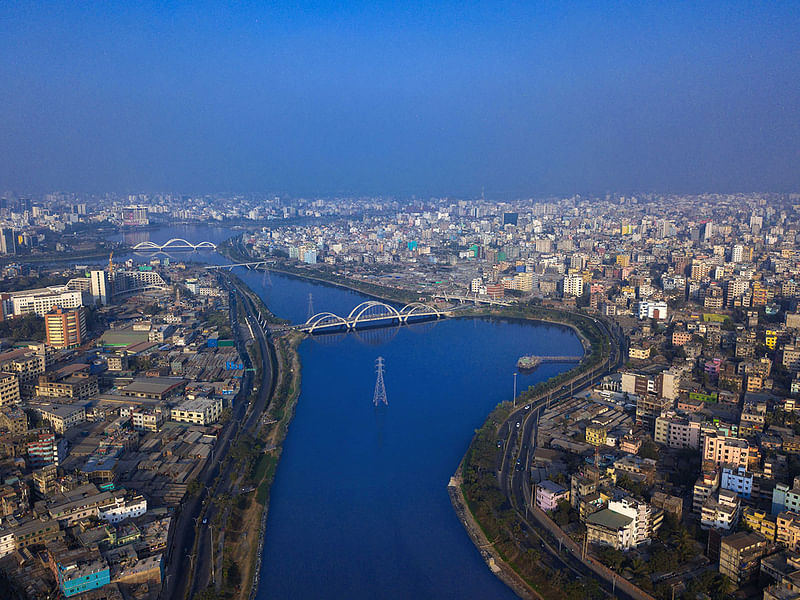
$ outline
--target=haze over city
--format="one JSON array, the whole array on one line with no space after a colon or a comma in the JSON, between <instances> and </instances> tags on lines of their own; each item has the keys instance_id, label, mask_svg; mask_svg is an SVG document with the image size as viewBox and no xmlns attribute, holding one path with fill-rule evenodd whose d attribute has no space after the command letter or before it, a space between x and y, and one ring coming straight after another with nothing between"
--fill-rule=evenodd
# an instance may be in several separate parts
<instances>
[{"instance_id":1,"label":"haze over city","mask_svg":"<svg viewBox=\"0 0 800 600\"><path fill-rule=\"evenodd\" d=\"M793 191L800 185L800 50L797 44L800 14L796 3L621 4L585 3L288 3L191 3L82 4L64 3L2 3L0 11L0 188L21 191L271 191L294 194L481 195L501 198L553 194L650 191L667 192Z\"/></svg>"},{"instance_id":2,"label":"haze over city","mask_svg":"<svg viewBox=\"0 0 800 600\"><path fill-rule=\"evenodd\" d=\"M295 600L299 599L620 600L800 600L800 3L445 2L0 3L0 600Z\"/></svg>"}]
</instances>

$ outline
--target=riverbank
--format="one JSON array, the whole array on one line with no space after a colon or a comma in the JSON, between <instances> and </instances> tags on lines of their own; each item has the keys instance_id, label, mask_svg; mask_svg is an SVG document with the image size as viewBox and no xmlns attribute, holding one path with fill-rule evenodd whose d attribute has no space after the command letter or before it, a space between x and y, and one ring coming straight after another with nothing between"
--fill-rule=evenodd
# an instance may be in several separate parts
<instances>
[{"instance_id":1,"label":"riverbank","mask_svg":"<svg viewBox=\"0 0 800 600\"><path fill-rule=\"evenodd\" d=\"M251 459L242 465L244 474L240 474L236 485L245 492L229 514L223 550L223 584L218 590L224 597L239 600L254 598L258 591L260 568L269 507L270 492L288 428L293 416L300 389L301 369L297 348L304 336L296 332L290 332L272 340L274 349L274 369L276 380L275 390L266 409L259 417L259 425L255 436L242 451L249 451ZM258 364L259 356L254 356L254 364Z\"/></svg>"},{"instance_id":2,"label":"riverbank","mask_svg":"<svg viewBox=\"0 0 800 600\"><path fill-rule=\"evenodd\" d=\"M526 600L545 600L545 598L514 572L489 540L472 513L463 491L463 480L461 475L462 463L448 484L448 492L454 511L464 527L468 535L480 552L490 570L520 597Z\"/></svg>"},{"instance_id":3,"label":"riverbank","mask_svg":"<svg viewBox=\"0 0 800 600\"><path fill-rule=\"evenodd\" d=\"M590 591L576 588L587 584L577 582L567 583L558 570L554 571L542 563L539 549L522 532L531 525L517 513L497 481L496 460L496 440L499 436L499 428L512 414L511 403L505 402L495 408L472 439L448 486L454 509L475 546L479 549L494 573L522 598L565 598L569 594ZM527 310L521 308L499 310L492 314L511 318L558 323L570 327L578 333L585 351L584 358L578 366L538 384L521 393L519 405L543 401L547 394L552 394L560 385L607 364L610 357L610 340L605 336L594 318L585 315L543 307L532 307Z\"/></svg>"},{"instance_id":4,"label":"riverbank","mask_svg":"<svg viewBox=\"0 0 800 600\"><path fill-rule=\"evenodd\" d=\"M282 265L277 267L273 264L269 267L269 271L299 278L353 291L368 297L387 302L398 303L408 303L419 299L413 292L398 288L392 288L346 278L337 275L337 279L345 279L346 283L334 280L332 275L324 277L319 273L310 273L304 269L292 269ZM250 262L258 259L238 251L227 240L225 244L220 244L217 248L217 252L233 262Z\"/></svg>"},{"instance_id":5,"label":"riverbank","mask_svg":"<svg viewBox=\"0 0 800 600\"><path fill-rule=\"evenodd\" d=\"M255 478L255 501L251 505L250 515L244 520L249 526L248 531L259 531L245 556L241 556L242 564L247 566L245 580L250 582L246 594L241 594L239 598L256 598L260 580L260 568L269 507L270 493L288 429L294 414L300 391L301 373L301 366L297 349L304 336L296 332L291 332L274 340L277 368L277 383L275 393L269 405L259 439L264 443L264 454L254 468L260 477Z\"/></svg>"},{"instance_id":6,"label":"riverbank","mask_svg":"<svg viewBox=\"0 0 800 600\"><path fill-rule=\"evenodd\" d=\"M102 258L107 260L112 249L118 256L130 252L130 248L122 245L118 245L114 247L87 253L51 253L33 256L31 255L12 255L0 259L0 266L19 263L26 264L56 263L62 265L66 263L73 263L78 264L82 261L98 259Z\"/></svg>"}]
</instances>

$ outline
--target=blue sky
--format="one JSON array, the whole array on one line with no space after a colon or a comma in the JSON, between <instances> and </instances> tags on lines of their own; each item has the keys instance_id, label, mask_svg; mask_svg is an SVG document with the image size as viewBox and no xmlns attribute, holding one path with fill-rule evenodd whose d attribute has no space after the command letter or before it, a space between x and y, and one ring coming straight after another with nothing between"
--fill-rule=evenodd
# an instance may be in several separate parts
<instances>
[{"instance_id":1,"label":"blue sky","mask_svg":"<svg viewBox=\"0 0 800 600\"><path fill-rule=\"evenodd\" d=\"M467 2L171 3L5 2L0 9L0 189L27 191L272 191L297 194L479 195L482 186L490 197L603 192L800 191L800 3L471 3Z\"/></svg>"}]
</instances>

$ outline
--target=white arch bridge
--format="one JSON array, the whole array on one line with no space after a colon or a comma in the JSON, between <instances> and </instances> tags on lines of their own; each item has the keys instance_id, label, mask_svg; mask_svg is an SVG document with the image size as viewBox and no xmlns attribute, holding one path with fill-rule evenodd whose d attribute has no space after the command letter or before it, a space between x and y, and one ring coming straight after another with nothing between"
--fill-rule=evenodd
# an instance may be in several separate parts
<instances>
[{"instance_id":1,"label":"white arch bridge","mask_svg":"<svg viewBox=\"0 0 800 600\"><path fill-rule=\"evenodd\" d=\"M351 331L360 327L379 327L405 325L411 322L431 320L445 318L447 314L433 306L418 302L411 303L404 306L399 310L393 306L379 301L366 301L355 307L346 318L330 312L321 312L310 317L304 324L296 326L296 329L312 334L317 333L341 331Z\"/></svg>"},{"instance_id":2,"label":"white arch bridge","mask_svg":"<svg viewBox=\"0 0 800 600\"><path fill-rule=\"evenodd\" d=\"M209 241L202 241L197 244L194 244L182 238L173 238L162 244L158 244L151 241L140 242L131 248L135 251L153 251L176 250L216 249L216 244Z\"/></svg>"}]
</instances>

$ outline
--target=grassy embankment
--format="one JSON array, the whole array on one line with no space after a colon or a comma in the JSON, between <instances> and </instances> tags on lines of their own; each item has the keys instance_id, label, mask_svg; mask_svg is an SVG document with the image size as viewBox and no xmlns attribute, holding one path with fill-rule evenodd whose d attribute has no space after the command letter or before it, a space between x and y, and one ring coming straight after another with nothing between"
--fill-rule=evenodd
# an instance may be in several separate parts
<instances>
[{"instance_id":1,"label":"grassy embankment","mask_svg":"<svg viewBox=\"0 0 800 600\"><path fill-rule=\"evenodd\" d=\"M196 595L197 600L244 600L250 597L257 582L263 536L269 501L269 495L282 448L299 394L301 371L297 348L304 335L296 332L289 332L273 339L270 359L276 380L274 391L254 433L241 432L221 471L230 479L231 489L245 491L236 495L217 496L216 503L222 507L215 520L215 530L224 531L223 560L223 572L217 576L217 585ZM260 386L264 384L261 352L258 343L249 343L248 351L256 372L251 400L255 401ZM280 322L269 311L257 295L248 293L268 322ZM245 318L240 311L240 321Z\"/></svg>"},{"instance_id":2,"label":"grassy embankment","mask_svg":"<svg viewBox=\"0 0 800 600\"><path fill-rule=\"evenodd\" d=\"M257 575L260 564L262 540L269 502L270 491L286 434L293 415L300 388L300 364L296 349L303 336L293 332L275 339L275 356L277 379L275 393L262 418L255 436L243 434L230 452L229 463L224 470L235 483L234 489L244 489L248 491L229 498L217 497L217 502L224 506L215 525L225 532L223 555L223 571L216 590L207 590L198 596L204 600L221 599L244 600L250 597L253 586L257 584ZM259 346L255 345L250 351L255 365L260 359Z\"/></svg>"}]
</instances>

